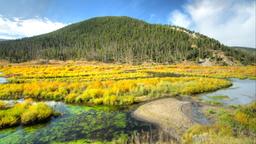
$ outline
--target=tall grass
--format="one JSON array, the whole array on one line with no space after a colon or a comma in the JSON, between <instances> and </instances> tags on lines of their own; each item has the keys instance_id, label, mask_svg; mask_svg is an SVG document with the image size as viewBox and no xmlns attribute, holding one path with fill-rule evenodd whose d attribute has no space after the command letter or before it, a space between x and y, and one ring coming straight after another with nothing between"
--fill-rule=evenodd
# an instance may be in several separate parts
<instances>
[{"instance_id":1,"label":"tall grass","mask_svg":"<svg viewBox=\"0 0 256 144\"><path fill-rule=\"evenodd\" d=\"M18 103L11 107L7 109L1 109L0 112L0 128L10 127L13 126L22 124L24 125L31 124L43 121L49 119L52 115L53 117L54 113L53 109L42 102L37 103L33 102L30 100L25 100L24 102Z\"/></svg>"},{"instance_id":2,"label":"tall grass","mask_svg":"<svg viewBox=\"0 0 256 144\"><path fill-rule=\"evenodd\" d=\"M167 95L171 96L178 95L188 95L211 91L231 85L229 81L221 79L208 78L188 77L181 77L177 78L144 78L128 80L113 80L101 81L79 82L66 82L54 81L42 80L34 82L14 83L4 84L0 85L0 99L8 99L31 98L41 100L51 100L64 101L68 103L78 103L100 105L128 105L132 104L142 97L147 97L147 99L152 99L156 97L166 96Z\"/></svg>"},{"instance_id":3,"label":"tall grass","mask_svg":"<svg viewBox=\"0 0 256 144\"><path fill-rule=\"evenodd\" d=\"M235 112L225 111L219 111L218 114L218 119L216 123L212 125L198 125L194 126L187 131L183 136L183 142L188 144L193 143L231 143L238 144L243 143L247 144L255 143L256 141L256 112L255 114L256 108L256 104L254 101L254 103L247 106L241 106L234 111Z\"/></svg>"},{"instance_id":4,"label":"tall grass","mask_svg":"<svg viewBox=\"0 0 256 144\"><path fill-rule=\"evenodd\" d=\"M4 73L4 76L8 77L9 83L0 85L0 99L8 99L31 98L42 100L51 100L64 101L68 103L78 103L98 105L129 105L142 100L152 99L156 97L166 96L189 95L212 91L230 86L230 82L224 79L218 79L231 77L244 78L248 78L256 77L255 66L237 67L214 66L212 67L192 66L180 65L140 65L142 66L126 65L105 64L97 65L84 65L73 63L64 64L58 65L26 65L22 64L16 65L1 66L0 71Z\"/></svg>"}]
</instances>

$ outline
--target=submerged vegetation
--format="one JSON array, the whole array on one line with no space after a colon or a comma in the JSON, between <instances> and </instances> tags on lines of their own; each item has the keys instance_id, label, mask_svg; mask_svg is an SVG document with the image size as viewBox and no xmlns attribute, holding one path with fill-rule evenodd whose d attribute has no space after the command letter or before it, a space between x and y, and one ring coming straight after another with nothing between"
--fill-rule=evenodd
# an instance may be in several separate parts
<instances>
[{"instance_id":1,"label":"submerged vegetation","mask_svg":"<svg viewBox=\"0 0 256 144\"><path fill-rule=\"evenodd\" d=\"M37 103L30 100L25 100L24 102L20 102L15 104L12 106L7 106L9 105L5 102L1 101L0 102L2 105L0 111L0 128L4 128L18 125L23 124L21 125L26 125L44 121L48 119L55 114L53 109L44 103L43 102L39 102ZM4 106L3 104L4 102Z\"/></svg>"},{"instance_id":2,"label":"submerged vegetation","mask_svg":"<svg viewBox=\"0 0 256 144\"><path fill-rule=\"evenodd\" d=\"M229 99L229 97L224 95L217 95L215 96L209 96L210 99L218 100Z\"/></svg>"},{"instance_id":3,"label":"submerged vegetation","mask_svg":"<svg viewBox=\"0 0 256 144\"><path fill-rule=\"evenodd\" d=\"M166 141L172 140L171 137L160 131L153 125L149 123L139 121L131 117L127 110L116 110L111 107L107 106L94 106L92 107L80 105L72 105L61 103L60 102L61 109L56 109L62 111L62 116L55 119L52 119L49 123L45 123L23 127L5 129L0 131L0 144L6 144L10 143L19 144L27 143L54 144L66 143L75 144L85 144L89 143L102 144L115 144L136 143L140 142L147 143L154 143L159 140ZM59 103L58 101L55 104Z\"/></svg>"}]
</instances>

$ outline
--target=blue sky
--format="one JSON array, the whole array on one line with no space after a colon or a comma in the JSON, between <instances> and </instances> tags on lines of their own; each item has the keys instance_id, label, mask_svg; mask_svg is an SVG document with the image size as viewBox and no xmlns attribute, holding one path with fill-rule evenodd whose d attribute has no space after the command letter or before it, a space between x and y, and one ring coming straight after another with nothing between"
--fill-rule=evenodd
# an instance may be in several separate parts
<instances>
[{"instance_id":1,"label":"blue sky","mask_svg":"<svg viewBox=\"0 0 256 144\"><path fill-rule=\"evenodd\" d=\"M156 23L168 23L168 19L169 13L173 10L181 7L185 2L184 0L179 0L177 1L173 0L0 0L0 14L9 17L18 17L27 18L40 17L44 18L45 17L53 21L56 21L64 23L72 23L87 19L92 17L101 16L129 16L145 20L149 22Z\"/></svg>"},{"instance_id":2,"label":"blue sky","mask_svg":"<svg viewBox=\"0 0 256 144\"><path fill-rule=\"evenodd\" d=\"M0 0L0 38L12 39L31 36L49 32L65 26L69 24L84 20L90 18L100 16L128 16L144 20L150 23L155 23L177 25L199 32L216 39L227 45L231 45L255 47L255 0Z\"/></svg>"}]
</instances>

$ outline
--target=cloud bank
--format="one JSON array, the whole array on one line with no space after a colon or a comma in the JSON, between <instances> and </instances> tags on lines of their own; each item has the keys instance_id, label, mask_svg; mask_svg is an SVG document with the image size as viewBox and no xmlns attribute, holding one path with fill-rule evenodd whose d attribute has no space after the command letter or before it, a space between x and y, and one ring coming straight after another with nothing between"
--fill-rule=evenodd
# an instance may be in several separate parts
<instances>
[{"instance_id":1,"label":"cloud bank","mask_svg":"<svg viewBox=\"0 0 256 144\"><path fill-rule=\"evenodd\" d=\"M255 33L256 33L255 24L256 15L255 9L256 5L254 0L226 0L222 1L208 0L192 0L183 6L183 10L176 10L171 13L168 21L171 24L180 26L191 29L216 39L225 44L229 46L244 46L256 48Z\"/></svg>"},{"instance_id":2,"label":"cloud bank","mask_svg":"<svg viewBox=\"0 0 256 144\"><path fill-rule=\"evenodd\" d=\"M17 39L17 38L33 36L50 32L66 26L66 24L58 22L54 22L46 18L33 18L29 19L13 18L7 18L0 15L0 39Z\"/></svg>"}]
</instances>

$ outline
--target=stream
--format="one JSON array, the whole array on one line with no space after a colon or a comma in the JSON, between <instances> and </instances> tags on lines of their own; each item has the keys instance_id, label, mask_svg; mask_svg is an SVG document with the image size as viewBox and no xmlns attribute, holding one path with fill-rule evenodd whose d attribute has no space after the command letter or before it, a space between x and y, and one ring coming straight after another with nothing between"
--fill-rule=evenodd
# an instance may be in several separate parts
<instances>
[{"instance_id":1,"label":"stream","mask_svg":"<svg viewBox=\"0 0 256 144\"><path fill-rule=\"evenodd\" d=\"M213 100L221 103L225 105L241 105L248 104L254 101L256 101L256 80L244 79L246 80L236 79L231 79L232 83L232 86L228 88L222 89L204 94L200 94L199 97L200 97L204 100L210 101Z\"/></svg>"},{"instance_id":2,"label":"stream","mask_svg":"<svg viewBox=\"0 0 256 144\"><path fill-rule=\"evenodd\" d=\"M55 111L62 113L62 115L56 118L51 118L51 120L46 123L33 125L34 126L21 126L0 130L0 144L15 144L17 143L22 144L33 143L37 144L44 143L60 143L68 141L83 139L95 141L111 141L112 139L116 139L123 136L123 135L130 136L136 132L140 133L143 132L147 132L152 135L153 131L157 131L157 128L153 125L149 123L139 121L135 119L131 116L132 108L125 108L121 109L112 107L102 106L92 106L94 107L79 105L74 105L66 104L62 102L45 101L47 104L55 109ZM199 95L201 97L204 99L209 100L211 96L224 95L230 97L220 101L228 105L235 104L246 104L255 101L255 91L256 80L244 80L232 79L233 85L229 88L218 90L217 91ZM6 79L0 77L0 83L5 83L8 81Z\"/></svg>"}]
</instances>

